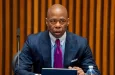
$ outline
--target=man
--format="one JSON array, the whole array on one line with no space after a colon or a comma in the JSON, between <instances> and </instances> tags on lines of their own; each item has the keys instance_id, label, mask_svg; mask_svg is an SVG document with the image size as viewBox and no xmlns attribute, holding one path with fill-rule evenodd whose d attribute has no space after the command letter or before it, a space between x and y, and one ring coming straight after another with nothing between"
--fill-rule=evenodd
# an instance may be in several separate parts
<instances>
[{"instance_id":1,"label":"man","mask_svg":"<svg viewBox=\"0 0 115 75\"><path fill-rule=\"evenodd\" d=\"M76 69L78 73L78 75L84 75L87 70L89 65L93 65L94 66L94 70L100 75L100 72L99 72L97 67L92 56L92 54L89 46L85 38L83 38L75 34L71 33L67 31L67 27L69 24L69 20L67 11L65 7L59 4L55 4L49 8L47 14L46 23L48 30L43 32L41 32L37 34L31 34L26 41L23 48L21 53L20 55L19 62L20 60L19 69L17 65L16 66L15 70L15 74L24 75L34 75L40 73L42 68L63 68ZM32 65L34 65L34 72L30 71L32 70Z\"/></svg>"}]
</instances>

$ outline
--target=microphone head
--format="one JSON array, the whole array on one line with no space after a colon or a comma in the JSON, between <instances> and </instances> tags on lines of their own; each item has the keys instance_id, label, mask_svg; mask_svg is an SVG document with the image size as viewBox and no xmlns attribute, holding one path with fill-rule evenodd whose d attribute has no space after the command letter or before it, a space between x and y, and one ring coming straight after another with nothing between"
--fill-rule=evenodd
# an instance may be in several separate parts
<instances>
[{"instance_id":1,"label":"microphone head","mask_svg":"<svg viewBox=\"0 0 115 75\"><path fill-rule=\"evenodd\" d=\"M17 37L20 37L20 28L18 28L17 31Z\"/></svg>"}]
</instances>

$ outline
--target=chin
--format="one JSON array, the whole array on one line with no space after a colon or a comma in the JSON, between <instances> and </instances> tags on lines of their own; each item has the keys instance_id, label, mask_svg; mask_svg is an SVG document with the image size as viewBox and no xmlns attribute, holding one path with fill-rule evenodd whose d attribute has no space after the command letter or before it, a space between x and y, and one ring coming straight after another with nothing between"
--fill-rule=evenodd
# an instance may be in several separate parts
<instances>
[{"instance_id":1,"label":"chin","mask_svg":"<svg viewBox=\"0 0 115 75\"><path fill-rule=\"evenodd\" d=\"M56 38L59 38L63 35L55 35Z\"/></svg>"},{"instance_id":2,"label":"chin","mask_svg":"<svg viewBox=\"0 0 115 75\"><path fill-rule=\"evenodd\" d=\"M52 33L52 34L55 38L59 38L64 34L58 33Z\"/></svg>"}]
</instances>

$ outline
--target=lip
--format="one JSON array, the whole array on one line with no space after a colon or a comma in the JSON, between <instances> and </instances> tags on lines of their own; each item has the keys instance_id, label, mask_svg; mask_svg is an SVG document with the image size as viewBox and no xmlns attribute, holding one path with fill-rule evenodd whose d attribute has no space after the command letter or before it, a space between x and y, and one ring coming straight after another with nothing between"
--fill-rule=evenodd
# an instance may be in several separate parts
<instances>
[{"instance_id":1,"label":"lip","mask_svg":"<svg viewBox=\"0 0 115 75\"><path fill-rule=\"evenodd\" d=\"M62 33L60 32L55 32L56 35L60 35Z\"/></svg>"}]
</instances>

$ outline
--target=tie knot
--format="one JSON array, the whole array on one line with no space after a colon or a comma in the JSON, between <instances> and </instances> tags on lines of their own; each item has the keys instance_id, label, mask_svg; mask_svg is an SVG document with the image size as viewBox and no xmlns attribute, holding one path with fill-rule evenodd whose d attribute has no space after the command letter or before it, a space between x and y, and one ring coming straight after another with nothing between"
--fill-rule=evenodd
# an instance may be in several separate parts
<instances>
[{"instance_id":1,"label":"tie knot","mask_svg":"<svg viewBox=\"0 0 115 75\"><path fill-rule=\"evenodd\" d=\"M60 46L60 40L59 39L55 39L57 40L55 41L57 46Z\"/></svg>"}]
</instances>

